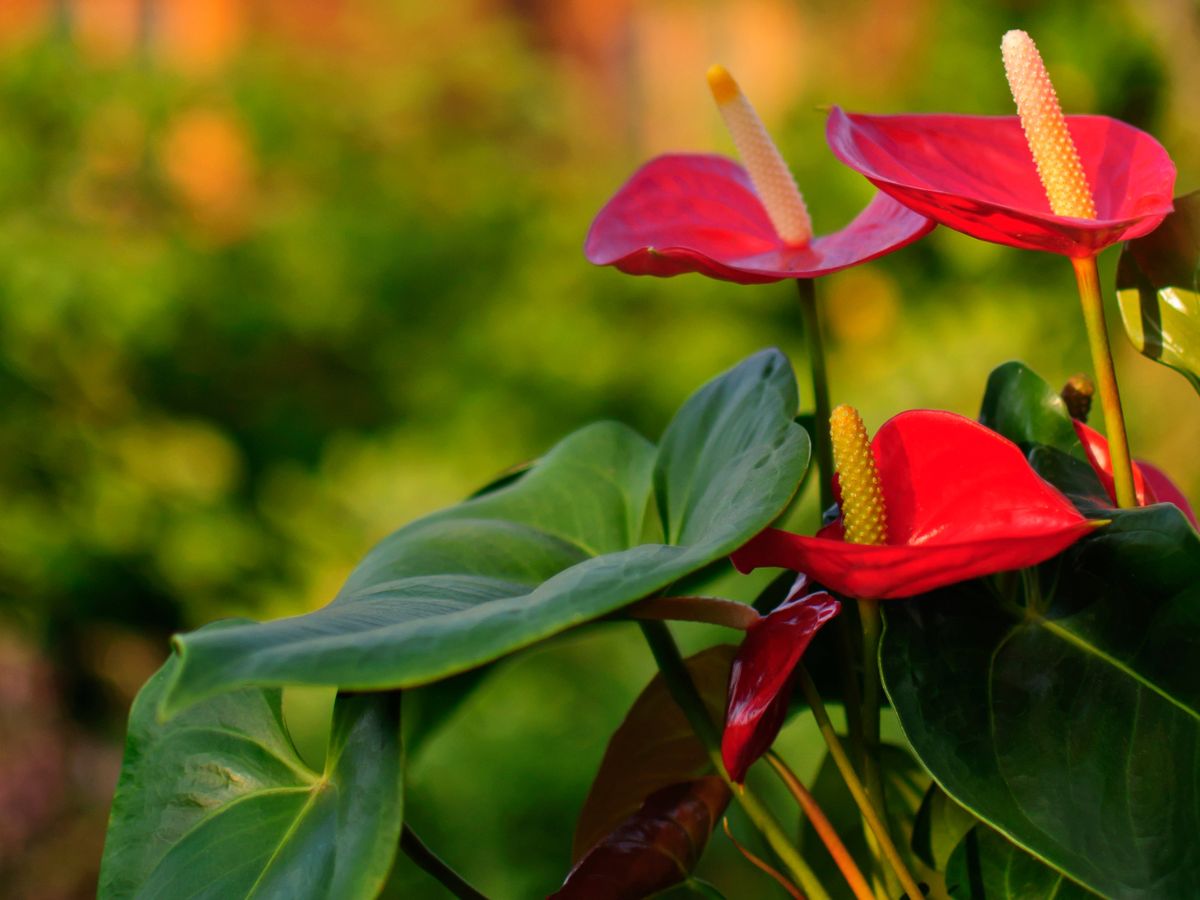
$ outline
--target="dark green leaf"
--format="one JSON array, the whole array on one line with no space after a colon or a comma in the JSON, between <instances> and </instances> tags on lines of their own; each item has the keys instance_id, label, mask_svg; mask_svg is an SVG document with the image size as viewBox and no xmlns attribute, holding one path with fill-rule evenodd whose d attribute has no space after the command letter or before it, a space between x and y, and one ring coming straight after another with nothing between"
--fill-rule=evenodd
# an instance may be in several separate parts
<instances>
[{"instance_id":1,"label":"dark green leaf","mask_svg":"<svg viewBox=\"0 0 1200 900\"><path fill-rule=\"evenodd\" d=\"M1112 513L1113 522L1028 578L1024 596L1000 596L983 581L965 584L907 602L887 604L882 660L885 683L909 741L925 766L955 800L1026 849L1098 892L1124 897L1191 897L1200 878L1200 785L1195 777L1200 735L1200 537L1174 506L1161 505Z\"/></svg>"},{"instance_id":2,"label":"dark green leaf","mask_svg":"<svg viewBox=\"0 0 1200 900\"><path fill-rule=\"evenodd\" d=\"M231 688L288 683L329 684L354 689L409 687L463 672L647 596L729 554L785 509L808 463L808 437L792 419L797 404L796 383L785 358L776 351L763 351L704 387L687 402L665 433L660 450L623 426L610 423L595 424L569 437L513 483L413 523L385 539L363 560L332 604L306 616L185 635L176 640L181 663L163 706L167 712ZM669 543L638 544L644 533L666 532ZM647 510L660 509L665 528L647 527Z\"/></svg>"},{"instance_id":3,"label":"dark green leaf","mask_svg":"<svg viewBox=\"0 0 1200 900\"><path fill-rule=\"evenodd\" d=\"M1200 264L1200 191L1175 199L1175 209L1153 233L1126 243L1117 272L1118 301L1127 336L1141 353L1180 372L1200 393L1200 285L1197 274Z\"/></svg>"},{"instance_id":4,"label":"dark green leaf","mask_svg":"<svg viewBox=\"0 0 1200 900\"><path fill-rule=\"evenodd\" d=\"M979 418L981 423L1025 448L1035 444L1051 447L1080 459L1085 458L1065 403L1057 391L1024 364L1013 361L998 366L989 376Z\"/></svg>"},{"instance_id":5,"label":"dark green leaf","mask_svg":"<svg viewBox=\"0 0 1200 900\"><path fill-rule=\"evenodd\" d=\"M240 898L244 897L341 898L374 897L380 889L392 863L402 823L402 774L398 695L341 695L336 702L325 771L314 772L302 762L285 730L278 689L237 691L200 703L163 725L155 718L159 702L178 660L173 657L144 687L133 705L123 767L113 805L102 864L99 893L101 898Z\"/></svg>"},{"instance_id":6,"label":"dark green leaf","mask_svg":"<svg viewBox=\"0 0 1200 900\"><path fill-rule=\"evenodd\" d=\"M930 785L916 813L912 828L913 832L911 844L914 853L927 865L944 872L951 853L979 820L948 796L936 783Z\"/></svg>"},{"instance_id":7,"label":"dark green leaf","mask_svg":"<svg viewBox=\"0 0 1200 900\"><path fill-rule=\"evenodd\" d=\"M1052 898L1056 900L1084 900L1095 895L1018 847L984 824L969 830L953 851L948 862L945 876L950 896L959 900L1032 900L1036 898Z\"/></svg>"}]
</instances>

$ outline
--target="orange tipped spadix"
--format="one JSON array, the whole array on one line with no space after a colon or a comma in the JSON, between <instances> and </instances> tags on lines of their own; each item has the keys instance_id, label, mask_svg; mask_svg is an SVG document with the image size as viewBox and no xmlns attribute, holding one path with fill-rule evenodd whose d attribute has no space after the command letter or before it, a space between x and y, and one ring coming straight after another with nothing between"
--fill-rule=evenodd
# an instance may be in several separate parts
<instances>
[{"instance_id":1,"label":"orange tipped spadix","mask_svg":"<svg viewBox=\"0 0 1200 900\"><path fill-rule=\"evenodd\" d=\"M786 242L799 245L808 244L813 235L811 219L795 180L761 120L728 71L719 64L708 69L707 79L714 98L757 193L777 234Z\"/></svg>"},{"instance_id":2,"label":"orange tipped spadix","mask_svg":"<svg viewBox=\"0 0 1200 900\"><path fill-rule=\"evenodd\" d=\"M845 539L852 543L878 545L886 543L887 534L886 513L878 471L865 427L858 413L852 406L840 405L831 413L830 426L834 464L839 480Z\"/></svg>"},{"instance_id":3,"label":"orange tipped spadix","mask_svg":"<svg viewBox=\"0 0 1200 900\"><path fill-rule=\"evenodd\" d=\"M1055 215L1086 219L1096 219L1096 211L1093 195L1063 114L1055 91L1036 46L1028 34L1018 29L1006 33L1002 40L1002 53L1007 77L1029 147L1051 208Z\"/></svg>"}]
</instances>

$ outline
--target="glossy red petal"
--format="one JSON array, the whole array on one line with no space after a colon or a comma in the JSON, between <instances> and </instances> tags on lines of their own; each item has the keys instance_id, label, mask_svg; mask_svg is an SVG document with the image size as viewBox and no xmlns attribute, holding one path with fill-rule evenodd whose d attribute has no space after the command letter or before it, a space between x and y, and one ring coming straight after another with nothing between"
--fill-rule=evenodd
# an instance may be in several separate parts
<instances>
[{"instance_id":1,"label":"glossy red petal","mask_svg":"<svg viewBox=\"0 0 1200 900\"><path fill-rule=\"evenodd\" d=\"M793 671L817 631L840 611L840 603L827 593L821 592L787 601L748 629L731 669L727 712L722 744L722 756L727 770L734 781L742 782L749 767L771 746L785 719L791 692Z\"/></svg>"},{"instance_id":2,"label":"glossy red petal","mask_svg":"<svg viewBox=\"0 0 1200 900\"><path fill-rule=\"evenodd\" d=\"M1165 472L1152 464L1142 460L1136 460L1133 467L1135 494L1139 505L1166 502L1176 504L1195 527L1197 523L1196 516L1188 500ZM1108 443L1105 437L1084 423L1074 419L1075 430L1090 462L1113 505L1117 504Z\"/></svg>"},{"instance_id":3,"label":"glossy red petal","mask_svg":"<svg viewBox=\"0 0 1200 900\"><path fill-rule=\"evenodd\" d=\"M900 202L939 223L981 239L1022 248L1047 251L1074 257L1092 256L1113 243L1147 234L1171 211L1176 169L1166 150L1149 134L1112 118L1097 116L1067 116L1067 122L1094 194L1098 216L1094 221L1054 215L1051 211L1018 118L950 115L865 115L848 113L834 106L827 123L827 140L835 156Z\"/></svg>"},{"instance_id":4,"label":"glossy red petal","mask_svg":"<svg viewBox=\"0 0 1200 900\"><path fill-rule=\"evenodd\" d=\"M728 158L714 155L680 154L656 157L637 171L596 216L585 243L585 255L596 265L613 265L629 274L669 276L693 271L718 279L740 283L758 283L823 275L865 262L907 245L931 230L934 224L881 193L853 221L839 232L817 237L805 247L791 246L779 239L743 167Z\"/></svg>"},{"instance_id":5,"label":"glossy red petal","mask_svg":"<svg viewBox=\"0 0 1200 900\"><path fill-rule=\"evenodd\" d=\"M808 573L819 584L850 596L881 599L910 596L975 577L1035 565L1059 553L1094 527L1063 495L1036 474L1015 444L972 420L948 412L914 411L900 414L883 425L872 442L888 515L888 545L875 546L846 543L836 525L811 538L768 529L733 555L734 564L742 571L764 566L788 568Z\"/></svg>"}]
</instances>

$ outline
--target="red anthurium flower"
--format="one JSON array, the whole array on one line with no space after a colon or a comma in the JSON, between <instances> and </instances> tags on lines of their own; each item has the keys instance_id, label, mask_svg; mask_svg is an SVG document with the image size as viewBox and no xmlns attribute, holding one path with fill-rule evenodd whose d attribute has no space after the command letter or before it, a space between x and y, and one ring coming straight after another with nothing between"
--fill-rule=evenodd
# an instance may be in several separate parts
<instances>
[{"instance_id":1,"label":"red anthurium flower","mask_svg":"<svg viewBox=\"0 0 1200 900\"><path fill-rule=\"evenodd\" d=\"M1188 500L1165 472L1152 464L1138 460L1133 465L1134 487L1138 503L1143 506L1161 502L1172 503L1180 509L1193 525L1197 527L1197 518ZM1115 490L1108 444L1106 438L1080 420L1074 420L1073 424L1087 456L1111 501L1116 504Z\"/></svg>"},{"instance_id":2,"label":"red anthurium flower","mask_svg":"<svg viewBox=\"0 0 1200 900\"><path fill-rule=\"evenodd\" d=\"M881 193L842 231L814 237L809 213L791 174L761 121L727 71L714 65L708 76L713 95L747 168L721 156L690 154L660 156L642 167L600 211L585 241L585 254L596 265L614 265L627 273L669 276L692 271L737 283L760 283L792 278L812 278L862 263L907 245L934 228L933 223Z\"/></svg>"},{"instance_id":3,"label":"red anthurium flower","mask_svg":"<svg viewBox=\"0 0 1200 900\"><path fill-rule=\"evenodd\" d=\"M1165 149L1150 135L1120 121L1100 116L1063 116L1055 92L1032 40L1024 32L1012 31L1002 41L1003 59L1020 116L903 115L881 116L848 114L835 106L827 122L827 140L836 157L902 203L940 223L984 240L1081 259L1093 256L1112 243L1144 235L1155 228L1171 210L1176 169Z\"/></svg>"},{"instance_id":4,"label":"red anthurium flower","mask_svg":"<svg viewBox=\"0 0 1200 900\"><path fill-rule=\"evenodd\" d=\"M773 743L784 721L793 685L792 673L817 631L840 611L840 603L826 592L803 595L807 579L801 575L787 600L768 615L750 626L734 660L731 670L725 726L722 742L722 758L733 781L742 782L748 769Z\"/></svg>"},{"instance_id":5,"label":"red anthurium flower","mask_svg":"<svg viewBox=\"0 0 1200 900\"><path fill-rule=\"evenodd\" d=\"M1074 257L1092 256L1115 242L1131 239L1152 231L1171 210L1176 168L1165 150L1152 136L1120 121L1102 116L1068 116L1067 122L1094 191L1097 217L1089 220L1053 214L1017 116L909 115L864 115L848 113L835 106L827 122L827 141L836 156L885 192L938 223L983 240Z\"/></svg>"},{"instance_id":6,"label":"red anthurium flower","mask_svg":"<svg viewBox=\"0 0 1200 900\"><path fill-rule=\"evenodd\" d=\"M733 563L743 573L758 567L780 567L805 572L821 585L848 596L875 599L906 597L988 574L1035 565L1055 555L1098 525L1082 517L1065 497L1036 474L1015 444L972 420L949 412L918 410L899 414L883 425L870 445L886 510L886 537L880 545L846 541L843 516L811 538L769 528L732 555Z\"/></svg>"},{"instance_id":7,"label":"red anthurium flower","mask_svg":"<svg viewBox=\"0 0 1200 900\"><path fill-rule=\"evenodd\" d=\"M822 276L874 259L909 244L930 231L934 224L881 193L844 229L800 245L790 244L778 236L745 169L730 159L716 155L680 154L657 157L639 169L603 208L594 221L584 246L588 260L597 265L613 265L628 274L670 276L694 271L718 279L746 284Z\"/></svg>"}]
</instances>

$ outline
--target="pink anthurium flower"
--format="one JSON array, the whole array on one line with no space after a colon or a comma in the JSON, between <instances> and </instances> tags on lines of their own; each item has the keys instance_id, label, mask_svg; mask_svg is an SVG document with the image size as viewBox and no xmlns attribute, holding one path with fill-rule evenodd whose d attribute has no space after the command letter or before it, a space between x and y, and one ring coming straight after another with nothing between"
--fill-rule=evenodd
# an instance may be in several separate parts
<instances>
[{"instance_id":1,"label":"pink anthurium flower","mask_svg":"<svg viewBox=\"0 0 1200 900\"><path fill-rule=\"evenodd\" d=\"M1136 460L1133 466L1133 477L1136 496L1139 505L1143 506L1161 502L1171 503L1177 506L1193 525L1197 526L1196 515L1186 497L1163 470L1143 460ZM1081 421L1073 420L1075 430L1090 462L1111 501L1116 503L1112 466L1108 443L1105 437Z\"/></svg>"},{"instance_id":2,"label":"pink anthurium flower","mask_svg":"<svg viewBox=\"0 0 1200 900\"><path fill-rule=\"evenodd\" d=\"M734 781L742 782L748 769L773 743L784 721L793 685L792 674L812 639L822 626L840 612L840 603L826 592L804 595L807 579L801 574L786 601L766 616L750 625L731 668L725 725L721 749L725 767Z\"/></svg>"},{"instance_id":3,"label":"pink anthurium flower","mask_svg":"<svg viewBox=\"0 0 1200 900\"><path fill-rule=\"evenodd\" d=\"M811 537L768 528L731 556L734 563L743 573L759 567L782 567L806 573L823 586L850 597L876 599L907 597L984 575L1031 566L1049 559L1102 523L1086 520L1059 491L1039 477L1015 444L974 421L950 412L918 410L899 414L881 426L870 446L886 516L879 543L857 543L846 540L846 502L841 517ZM846 472L840 471L842 485L845 492Z\"/></svg>"},{"instance_id":4,"label":"pink anthurium flower","mask_svg":"<svg viewBox=\"0 0 1200 900\"><path fill-rule=\"evenodd\" d=\"M667 276L695 272L717 279L745 284L822 276L862 263L904 247L930 231L934 224L883 194L877 194L863 211L843 230L814 238L806 244L791 244L778 236L744 168L726 157L702 154L679 154L656 157L637 171L596 216L585 244L586 257L595 265L612 265L629 274Z\"/></svg>"},{"instance_id":5,"label":"pink anthurium flower","mask_svg":"<svg viewBox=\"0 0 1200 900\"><path fill-rule=\"evenodd\" d=\"M905 246L933 229L933 223L881 193L847 226L831 234L815 237L807 210L793 177L758 117L726 70L716 65L709 72L710 87L746 167L724 157L704 154L676 154L657 157L639 169L599 212L585 241L585 255L596 265L612 265L630 274L668 276L691 272L738 283L761 283L789 279L814 278L865 262Z\"/></svg>"}]
</instances>

